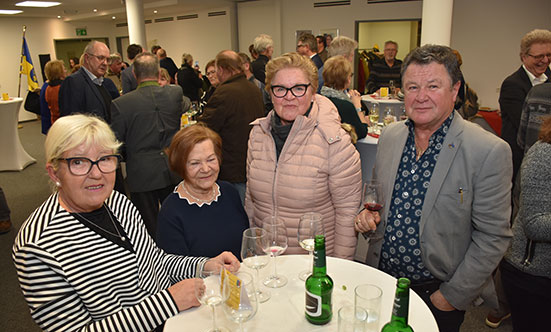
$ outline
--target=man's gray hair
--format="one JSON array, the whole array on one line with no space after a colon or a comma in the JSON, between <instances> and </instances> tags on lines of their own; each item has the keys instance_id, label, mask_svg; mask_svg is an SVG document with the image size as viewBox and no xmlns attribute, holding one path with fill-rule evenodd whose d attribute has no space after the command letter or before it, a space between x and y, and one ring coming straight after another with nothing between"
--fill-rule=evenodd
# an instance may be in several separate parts
<instances>
[{"instance_id":1,"label":"man's gray hair","mask_svg":"<svg viewBox=\"0 0 551 332\"><path fill-rule=\"evenodd\" d=\"M159 76L160 65L159 64L159 60L156 56L149 52L144 52L137 55L134 60L134 73L138 82L144 79L157 79Z\"/></svg>"},{"instance_id":2,"label":"man's gray hair","mask_svg":"<svg viewBox=\"0 0 551 332\"><path fill-rule=\"evenodd\" d=\"M451 86L452 86L461 80L461 73L457 58L450 47L439 45L434 45L429 44L413 49L406 57L403 62L401 70L401 74L403 78L407 69L410 64L427 65L434 62L444 65L449 75L451 82Z\"/></svg>"},{"instance_id":3,"label":"man's gray hair","mask_svg":"<svg viewBox=\"0 0 551 332\"><path fill-rule=\"evenodd\" d=\"M347 57L354 53L355 50L358 46L358 42L350 38L343 36L335 37L328 48L328 53L330 57L340 55Z\"/></svg>"},{"instance_id":4,"label":"man's gray hair","mask_svg":"<svg viewBox=\"0 0 551 332\"><path fill-rule=\"evenodd\" d=\"M254 50L259 54L260 54L266 51L269 47L273 47L273 41L272 37L266 34L261 34L254 38L253 44Z\"/></svg>"},{"instance_id":5,"label":"man's gray hair","mask_svg":"<svg viewBox=\"0 0 551 332\"><path fill-rule=\"evenodd\" d=\"M520 57L527 55L530 51L532 44L537 43L551 43L551 31L543 29L536 29L529 32L521 38L520 53Z\"/></svg>"}]
</instances>

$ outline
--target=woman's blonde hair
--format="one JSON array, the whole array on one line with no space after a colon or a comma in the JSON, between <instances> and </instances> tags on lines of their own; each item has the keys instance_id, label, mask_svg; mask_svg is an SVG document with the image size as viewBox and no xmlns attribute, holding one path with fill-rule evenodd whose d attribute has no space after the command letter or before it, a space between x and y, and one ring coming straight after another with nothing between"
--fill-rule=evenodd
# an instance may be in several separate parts
<instances>
[{"instance_id":1,"label":"woman's blonde hair","mask_svg":"<svg viewBox=\"0 0 551 332\"><path fill-rule=\"evenodd\" d=\"M45 149L46 161L52 164L56 171L59 164L59 160L65 152L84 144L86 147L99 146L103 149L112 151L117 154L118 148L122 145L117 140L113 132L108 124L99 118L91 115L76 114L62 117L55 121L49 130L45 142Z\"/></svg>"},{"instance_id":2,"label":"woman's blonde hair","mask_svg":"<svg viewBox=\"0 0 551 332\"><path fill-rule=\"evenodd\" d=\"M330 58L325 62L324 67L323 73L324 85L331 88L338 90L342 90L346 88L352 73L352 66L350 62L343 56L335 56Z\"/></svg>"},{"instance_id":3,"label":"woman's blonde hair","mask_svg":"<svg viewBox=\"0 0 551 332\"><path fill-rule=\"evenodd\" d=\"M182 56L182 65L187 64L192 65L193 59L192 55L188 53L184 53Z\"/></svg>"},{"instance_id":4,"label":"woman's blonde hair","mask_svg":"<svg viewBox=\"0 0 551 332\"><path fill-rule=\"evenodd\" d=\"M301 70L304 72L310 83L315 94L318 87L318 74L317 69L313 62L308 57L300 55L295 52L290 53L286 53L269 61L266 66L266 91L271 92L272 81L277 72L286 68L296 68Z\"/></svg>"}]
</instances>

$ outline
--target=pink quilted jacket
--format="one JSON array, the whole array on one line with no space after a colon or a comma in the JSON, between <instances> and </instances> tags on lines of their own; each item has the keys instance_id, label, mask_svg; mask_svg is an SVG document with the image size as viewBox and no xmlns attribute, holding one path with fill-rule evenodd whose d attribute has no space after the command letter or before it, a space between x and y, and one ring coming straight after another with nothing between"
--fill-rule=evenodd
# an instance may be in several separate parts
<instances>
[{"instance_id":1,"label":"pink quilted jacket","mask_svg":"<svg viewBox=\"0 0 551 332\"><path fill-rule=\"evenodd\" d=\"M359 154L352 144L349 136L341 127L338 112L330 100L320 95L315 95L314 103L308 117L300 116L296 119L280 155L279 161L276 161L275 143L270 132L270 119L274 111L270 112L268 116L254 121L248 144L247 167L247 187L245 207L252 226L261 226L263 218L276 214L285 221L289 243L286 254L306 254L307 252L298 245L297 232L300 216L306 212L317 212L322 214L326 236L326 251L328 255L349 259L353 258L357 239L354 229L354 219L361 202L361 171Z\"/></svg>"}]
</instances>

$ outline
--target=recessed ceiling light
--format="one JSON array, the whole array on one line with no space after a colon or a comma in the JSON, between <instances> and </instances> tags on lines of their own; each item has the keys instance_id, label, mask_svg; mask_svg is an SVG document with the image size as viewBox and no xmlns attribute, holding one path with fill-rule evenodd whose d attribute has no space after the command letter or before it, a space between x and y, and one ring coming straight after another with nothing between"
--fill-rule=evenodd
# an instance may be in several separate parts
<instances>
[{"instance_id":1,"label":"recessed ceiling light","mask_svg":"<svg viewBox=\"0 0 551 332\"><path fill-rule=\"evenodd\" d=\"M114 16L112 16L112 19L115 20L117 18Z\"/></svg>"},{"instance_id":2,"label":"recessed ceiling light","mask_svg":"<svg viewBox=\"0 0 551 332\"><path fill-rule=\"evenodd\" d=\"M21 13L24 11L20 10L0 10L0 14L12 15L15 14Z\"/></svg>"},{"instance_id":3,"label":"recessed ceiling light","mask_svg":"<svg viewBox=\"0 0 551 332\"><path fill-rule=\"evenodd\" d=\"M61 19L62 16L58 15L57 18L60 19Z\"/></svg>"},{"instance_id":4,"label":"recessed ceiling light","mask_svg":"<svg viewBox=\"0 0 551 332\"><path fill-rule=\"evenodd\" d=\"M159 12L156 10L153 11L155 15L156 14Z\"/></svg>"},{"instance_id":5,"label":"recessed ceiling light","mask_svg":"<svg viewBox=\"0 0 551 332\"><path fill-rule=\"evenodd\" d=\"M37 1L24 1L22 2L16 3L16 6L31 7L50 7L57 6L61 4L60 2Z\"/></svg>"},{"instance_id":6,"label":"recessed ceiling light","mask_svg":"<svg viewBox=\"0 0 551 332\"><path fill-rule=\"evenodd\" d=\"M99 11L95 8L93 10L93 12L97 13L95 12Z\"/></svg>"}]
</instances>

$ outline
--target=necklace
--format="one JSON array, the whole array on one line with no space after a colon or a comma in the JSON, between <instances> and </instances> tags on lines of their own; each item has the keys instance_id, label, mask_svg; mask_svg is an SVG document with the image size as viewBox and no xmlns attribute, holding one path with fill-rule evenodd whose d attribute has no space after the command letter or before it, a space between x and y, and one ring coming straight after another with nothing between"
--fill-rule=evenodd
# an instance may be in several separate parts
<instances>
[{"instance_id":1,"label":"necklace","mask_svg":"<svg viewBox=\"0 0 551 332\"><path fill-rule=\"evenodd\" d=\"M182 181L182 186L186 194L190 196L193 199L201 203L210 203L214 199L215 193L213 184L211 191L211 196L210 198L206 200L198 198L192 195L187 189L185 185L185 180Z\"/></svg>"},{"instance_id":2,"label":"necklace","mask_svg":"<svg viewBox=\"0 0 551 332\"><path fill-rule=\"evenodd\" d=\"M109 211L105 206L105 204L101 205L104 207L117 233L118 234L112 233L114 232L109 231L93 222L77 212L73 212L77 215L91 224L102 230L107 233L117 237L120 238L121 241L125 241L126 239L125 237L121 235Z\"/></svg>"}]
</instances>

